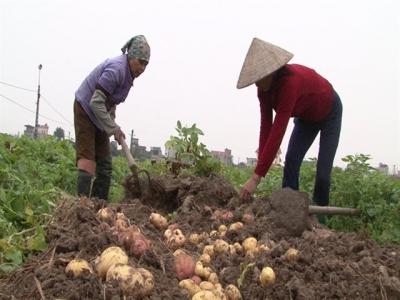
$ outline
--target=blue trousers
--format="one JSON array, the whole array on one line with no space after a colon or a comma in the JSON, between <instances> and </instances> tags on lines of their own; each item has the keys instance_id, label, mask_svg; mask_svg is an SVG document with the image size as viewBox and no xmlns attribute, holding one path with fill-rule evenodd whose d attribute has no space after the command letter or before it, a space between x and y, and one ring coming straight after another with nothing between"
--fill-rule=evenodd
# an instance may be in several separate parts
<instances>
[{"instance_id":1,"label":"blue trousers","mask_svg":"<svg viewBox=\"0 0 400 300\"><path fill-rule=\"evenodd\" d=\"M318 134L320 132L320 140L318 157L317 161L316 178L314 188L313 200L317 205L324 206L329 205L330 180L334 159L338 145L340 136L342 116L342 104L339 96L334 90L334 101L331 111L325 119L319 122L313 122L305 121L295 117L294 122L295 125L291 135L285 160L282 188L289 187L294 190L299 190L299 179L300 167L307 152Z\"/></svg>"}]
</instances>

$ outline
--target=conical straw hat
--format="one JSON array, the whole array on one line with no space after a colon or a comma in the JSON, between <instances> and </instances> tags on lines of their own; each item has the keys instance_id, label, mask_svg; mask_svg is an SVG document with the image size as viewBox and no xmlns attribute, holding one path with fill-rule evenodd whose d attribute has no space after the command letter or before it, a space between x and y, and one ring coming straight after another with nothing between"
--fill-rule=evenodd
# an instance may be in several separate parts
<instances>
[{"instance_id":1,"label":"conical straw hat","mask_svg":"<svg viewBox=\"0 0 400 300\"><path fill-rule=\"evenodd\" d=\"M240 89L248 86L258 81L282 67L293 57L293 54L279 47L256 38L254 38L251 44L242 67L236 88Z\"/></svg>"}]
</instances>

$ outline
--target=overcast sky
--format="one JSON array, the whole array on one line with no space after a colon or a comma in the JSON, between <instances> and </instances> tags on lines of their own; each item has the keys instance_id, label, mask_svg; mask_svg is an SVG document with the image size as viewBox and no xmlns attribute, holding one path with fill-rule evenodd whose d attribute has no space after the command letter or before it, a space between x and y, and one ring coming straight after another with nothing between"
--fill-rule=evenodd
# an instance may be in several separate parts
<instances>
[{"instance_id":1,"label":"overcast sky","mask_svg":"<svg viewBox=\"0 0 400 300\"><path fill-rule=\"evenodd\" d=\"M211 150L231 149L235 163L254 157L258 144L260 120L259 107L255 85L239 90L235 88L243 61L253 38L257 37L286 49L295 55L291 62L305 65L314 69L330 81L342 99L344 110L341 138L335 161L336 166L345 166L341 158L359 153L372 156L371 164L376 168L380 162L388 165L392 174L394 165L399 169L400 163L400 0L355 1L326 0L228 1L209 0L193 1L149 0L143 1L9 0L0 0L0 132L21 135L27 125L34 126L39 78L38 64L43 65L40 75L41 95L39 113L39 124L48 123L52 135L58 126L74 139L73 110L74 93L89 72L107 58L120 55L120 49L128 39L139 34L145 35L151 47L151 59L146 72L136 80L126 101L117 108L117 121L127 135L133 131L141 146L162 148L171 135L176 135L175 127L178 119L186 126L197 125L205 134L199 139ZM284 157L293 125L291 120L281 147ZM318 157L318 138L305 157Z\"/></svg>"}]
</instances>

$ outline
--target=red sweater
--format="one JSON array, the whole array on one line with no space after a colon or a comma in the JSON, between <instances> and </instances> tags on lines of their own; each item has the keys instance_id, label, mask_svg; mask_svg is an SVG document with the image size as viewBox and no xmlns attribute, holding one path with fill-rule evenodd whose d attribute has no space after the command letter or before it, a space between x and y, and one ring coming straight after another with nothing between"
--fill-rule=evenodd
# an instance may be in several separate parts
<instances>
[{"instance_id":1,"label":"red sweater","mask_svg":"<svg viewBox=\"0 0 400 300\"><path fill-rule=\"evenodd\" d=\"M330 112L333 102L333 87L328 81L318 74L312 69L299 65L293 64L287 64L277 72L271 86L270 90L266 92L258 89L258 96L260 103L261 119L258 162L255 173L263 177L266 175L278 151L282 141L290 118L293 117L312 122L317 122L323 120ZM276 114L273 121L273 109Z\"/></svg>"}]
</instances>

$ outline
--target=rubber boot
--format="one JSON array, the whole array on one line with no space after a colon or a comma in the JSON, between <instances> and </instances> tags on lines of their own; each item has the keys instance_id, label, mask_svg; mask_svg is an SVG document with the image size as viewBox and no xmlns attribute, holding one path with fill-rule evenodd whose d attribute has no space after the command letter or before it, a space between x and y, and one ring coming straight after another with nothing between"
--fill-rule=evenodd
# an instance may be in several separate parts
<instances>
[{"instance_id":1,"label":"rubber boot","mask_svg":"<svg viewBox=\"0 0 400 300\"><path fill-rule=\"evenodd\" d=\"M83 170L78 169L78 177L77 184L78 182L77 191L78 196L85 196L89 198L90 198L91 195L90 194L92 179L92 175L89 173Z\"/></svg>"},{"instance_id":2,"label":"rubber boot","mask_svg":"<svg viewBox=\"0 0 400 300\"><path fill-rule=\"evenodd\" d=\"M326 225L326 216L322 214L315 214L315 216L321 225L327 226ZM313 201L313 205L319 206L314 200Z\"/></svg>"},{"instance_id":3,"label":"rubber boot","mask_svg":"<svg viewBox=\"0 0 400 300\"><path fill-rule=\"evenodd\" d=\"M96 160L96 177L94 181L93 188L93 196L107 201L108 199L112 173L112 159L111 155L107 155L107 156L100 158Z\"/></svg>"}]
</instances>

